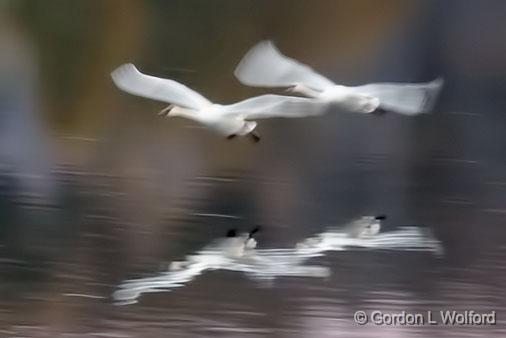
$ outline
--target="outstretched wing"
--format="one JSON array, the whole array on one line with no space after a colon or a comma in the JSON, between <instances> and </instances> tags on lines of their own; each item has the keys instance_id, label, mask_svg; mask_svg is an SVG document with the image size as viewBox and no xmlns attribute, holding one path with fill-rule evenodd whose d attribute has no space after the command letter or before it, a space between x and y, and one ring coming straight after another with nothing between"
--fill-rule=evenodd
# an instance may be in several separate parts
<instances>
[{"instance_id":1,"label":"outstretched wing","mask_svg":"<svg viewBox=\"0 0 506 338\"><path fill-rule=\"evenodd\" d=\"M229 115L236 115L248 120L254 120L258 119L280 117L291 118L311 116L319 115L325 113L326 104L314 99L307 98L286 96L270 94L267 94L250 98L231 105L223 106L223 113Z\"/></svg>"},{"instance_id":2,"label":"outstretched wing","mask_svg":"<svg viewBox=\"0 0 506 338\"><path fill-rule=\"evenodd\" d=\"M280 53L271 41L262 41L255 46L245 55L236 68L234 74L240 82L246 85L262 87L288 87L298 85L302 85L318 91L322 91L327 87L335 85L332 81L317 73L308 66L303 64Z\"/></svg>"},{"instance_id":3,"label":"outstretched wing","mask_svg":"<svg viewBox=\"0 0 506 338\"><path fill-rule=\"evenodd\" d=\"M380 100L380 107L384 109L407 115L414 115L427 112L431 110L435 102L442 87L443 83L443 79L437 79L431 82L415 84L403 83L378 83L352 87L356 91L360 93L376 97Z\"/></svg>"},{"instance_id":4,"label":"outstretched wing","mask_svg":"<svg viewBox=\"0 0 506 338\"><path fill-rule=\"evenodd\" d=\"M177 105L186 108L198 110L212 103L201 95L189 88L173 80L159 78L141 73L134 65L129 63L121 66L114 70L111 74L112 79L116 86L124 91L134 95L140 96Z\"/></svg>"}]
</instances>

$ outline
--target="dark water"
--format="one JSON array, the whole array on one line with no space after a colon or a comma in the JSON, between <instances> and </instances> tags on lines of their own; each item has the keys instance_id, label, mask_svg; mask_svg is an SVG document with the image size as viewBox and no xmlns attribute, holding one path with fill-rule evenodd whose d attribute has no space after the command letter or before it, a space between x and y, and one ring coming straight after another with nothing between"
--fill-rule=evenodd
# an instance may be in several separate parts
<instances>
[{"instance_id":1,"label":"dark water","mask_svg":"<svg viewBox=\"0 0 506 338\"><path fill-rule=\"evenodd\" d=\"M504 59L506 55L504 2L370 1L339 2L283 1L206 2L202 1L108 1L63 2L15 1L0 4L0 232L0 337L505 337L506 259L506 164ZM242 139L227 141L185 120L159 118L156 114L164 105L122 94L110 83L109 72L122 62L133 61L144 71L182 81L218 102L232 102L261 92L238 85L231 72L249 46L270 37L288 54L308 63L337 82L355 84L377 81L427 81L442 75L447 82L434 113L412 118L393 115L375 116L331 113L318 118L262 121L257 129L263 140L256 145ZM266 266L249 262L231 270L229 263L203 271L170 290L142 293L135 304L119 305L113 295L127 280L165 276L171 262L184 260L233 228L246 232L259 225L262 229L256 236L259 256L272 258ZM407 237L396 237L394 242L373 248L374 239L302 259L302 266L316 267L295 277L299 264L291 265L297 243L330 229L340 232L353 218L386 213L379 236L395 234L409 226L437 242L443 250L406 250ZM392 313L437 313L445 309L483 313L496 312L497 325L420 326L357 324L352 318L356 311Z\"/></svg>"},{"instance_id":2,"label":"dark water","mask_svg":"<svg viewBox=\"0 0 506 338\"><path fill-rule=\"evenodd\" d=\"M230 198L234 204L233 191L243 189L242 185L260 185L290 188L298 183L253 179L247 180L228 175L219 178L201 177L184 183L190 186L201 187L199 196L213 195L189 209L182 200L177 212L168 213L158 222L140 224L124 222L124 215L114 215L110 199L127 203L131 197L113 189L121 178L80 175L60 172L69 182L81 182L78 191L68 185L68 207L64 209L26 205L20 202L12 205L13 219L20 219L34 216L33 227L44 225L40 220L49 219L42 229L31 229L33 238L27 239L15 235L20 229L9 229L10 240L1 247L7 253L1 261L3 298L1 302L3 334L7 336L112 336L116 337L161 336L301 336L373 336L382 335L421 336L504 335L504 327L501 323L505 302L503 287L506 275L503 264L506 248L501 242L500 216L488 211L471 210L481 216L481 224L465 218L429 226L445 247L442 257L429 251L414 252L399 250L366 249L331 252L324 256L311 259L309 263L330 268L330 276L323 278L299 277L279 277L270 282L248 278L244 273L232 271L208 271L171 292L147 293L135 304L123 306L114 305L112 294L122 279L154 276L167 269L169 261L182 259L214 238L221 237L229 226L249 229L249 223L257 224L246 211L229 214L225 212L242 209L240 205L231 207L205 202ZM453 327L433 326L418 327L359 325L353 322L353 314L356 310L394 312L406 311L423 313L442 309L470 310L488 312L496 310L499 325L482 327L460 326ZM306 235L324 230L323 224L308 224L302 229L274 223L265 224L258 236L259 249L292 247ZM469 208L458 203L442 202L434 216L444 220L446 215L466 214ZM49 222L53 213L68 220L58 224ZM397 225L387 220L384 232L395 231ZM96 183L93 187L84 185L87 180ZM340 198L346 199L350 193L343 191ZM307 209L315 208L309 200ZM68 210L82 210L80 214Z\"/></svg>"}]
</instances>

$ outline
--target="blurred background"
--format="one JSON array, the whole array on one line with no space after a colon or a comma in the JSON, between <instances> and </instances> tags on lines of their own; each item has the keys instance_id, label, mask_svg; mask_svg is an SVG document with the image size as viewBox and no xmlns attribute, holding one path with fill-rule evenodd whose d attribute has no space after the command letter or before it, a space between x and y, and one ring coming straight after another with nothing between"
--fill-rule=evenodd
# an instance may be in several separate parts
<instances>
[{"instance_id":1,"label":"blurred background","mask_svg":"<svg viewBox=\"0 0 506 338\"><path fill-rule=\"evenodd\" d=\"M505 336L506 228L506 111L506 1L359 0L351 1L228 0L127 1L4 0L0 2L0 322L0 336L11 337L345 337ZM329 114L318 118L262 120L258 126L262 141L255 145L244 139L228 141L184 119L164 119L156 114L165 104L128 95L115 88L108 74L121 63L133 62L145 73L171 78L190 86L215 102L228 103L266 92L240 85L232 71L247 50L262 39L272 39L283 53L304 62L339 84L354 85L378 81L425 82L441 76L447 81L434 113L411 118L398 115ZM334 253L319 262L333 268L329 279L283 278L267 289L235 272L209 272L175 292L149 294L134 306L117 307L109 299L117 284L125 278L154 274L232 228L247 230L260 224L259 247L287 247L329 226L339 226L358 216L388 214L387 229L403 225L427 226L445 246L444 259L425 254L363 251ZM445 308L497 312L498 325L485 327L398 327L357 326L351 317L357 309L424 311Z\"/></svg>"}]
</instances>

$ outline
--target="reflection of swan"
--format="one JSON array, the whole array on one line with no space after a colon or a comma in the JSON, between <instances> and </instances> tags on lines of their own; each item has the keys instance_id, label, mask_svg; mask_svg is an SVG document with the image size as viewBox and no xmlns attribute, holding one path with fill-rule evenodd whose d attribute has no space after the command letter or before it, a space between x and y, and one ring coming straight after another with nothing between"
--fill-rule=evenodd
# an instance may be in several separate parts
<instances>
[{"instance_id":1,"label":"reflection of swan","mask_svg":"<svg viewBox=\"0 0 506 338\"><path fill-rule=\"evenodd\" d=\"M428 229L412 226L403 226L394 231L379 233L379 223L378 217L373 217L367 216L354 221L349 224L355 228L344 227L349 230L345 232L336 229L323 232L298 243L296 247L299 253L337 251L349 250L354 247L359 248L389 250L416 251L426 251L431 252L440 257L443 253L443 249L441 244L432 234ZM358 232L350 231L356 229L362 229L358 236L354 235ZM378 233L373 235L371 231Z\"/></svg>"},{"instance_id":2,"label":"reflection of swan","mask_svg":"<svg viewBox=\"0 0 506 338\"><path fill-rule=\"evenodd\" d=\"M184 261L176 261L171 263L168 271L152 277L128 280L122 283L113 295L118 304L124 304L135 303L137 298L143 293L165 291L169 291L175 288L183 286L206 270L220 270L242 271L254 279L271 280L277 276L307 276L324 277L329 275L329 271L326 267L314 266L305 266L299 265L306 259L319 255L314 253L303 253L294 255L294 249L255 250L256 242L252 235L259 230L256 228L249 233L236 236L235 230L228 231L227 237L215 240L193 255L188 255Z\"/></svg>"},{"instance_id":3,"label":"reflection of swan","mask_svg":"<svg viewBox=\"0 0 506 338\"><path fill-rule=\"evenodd\" d=\"M329 276L330 271L327 267L312 265L305 265L306 261L312 258L322 256L328 251L339 251L357 248L418 251L427 251L440 254L442 250L441 245L434 237L417 227L402 227L395 231L384 233L376 233L379 229L381 217L362 217L352 222L343 229L332 229L309 238L297 244L294 248L282 249L255 249L256 242L252 236L256 230L236 237L235 231L230 231L225 238L216 240L193 255L187 256L185 261L171 263L169 271L161 273L157 276L124 281L112 296L118 304L126 304L135 303L143 293L170 291L178 287L182 287L206 270L222 270L239 271L254 279L270 281L280 276L325 277ZM359 235L352 231L360 228Z\"/></svg>"}]
</instances>

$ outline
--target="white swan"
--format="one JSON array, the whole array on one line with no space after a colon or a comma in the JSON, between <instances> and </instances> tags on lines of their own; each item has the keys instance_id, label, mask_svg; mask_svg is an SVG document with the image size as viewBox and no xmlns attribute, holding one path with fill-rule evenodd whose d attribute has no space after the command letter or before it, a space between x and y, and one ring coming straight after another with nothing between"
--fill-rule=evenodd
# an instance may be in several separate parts
<instances>
[{"instance_id":1,"label":"white swan","mask_svg":"<svg viewBox=\"0 0 506 338\"><path fill-rule=\"evenodd\" d=\"M262 87L290 87L288 91L319 99L323 102L330 102L346 110L354 112L367 113L383 111L390 111L406 115L414 115L430 111L441 88L443 83L442 79L437 79L431 82L414 84L404 83L376 83L353 87L338 85L316 72L308 66L303 64L280 53L271 41L263 41L254 46L243 58L235 70L235 75L240 82L246 85Z\"/></svg>"},{"instance_id":2,"label":"white swan","mask_svg":"<svg viewBox=\"0 0 506 338\"><path fill-rule=\"evenodd\" d=\"M259 136L252 132L258 124L253 120L276 117L301 117L322 114L325 106L311 99L268 94L250 98L230 105L215 104L193 90L173 80L159 78L143 74L132 64L124 64L111 73L112 80L118 88L131 94L169 103L171 104L159 113L169 116L179 116L196 121L229 138L240 136L250 135L254 141L259 141Z\"/></svg>"}]
</instances>

